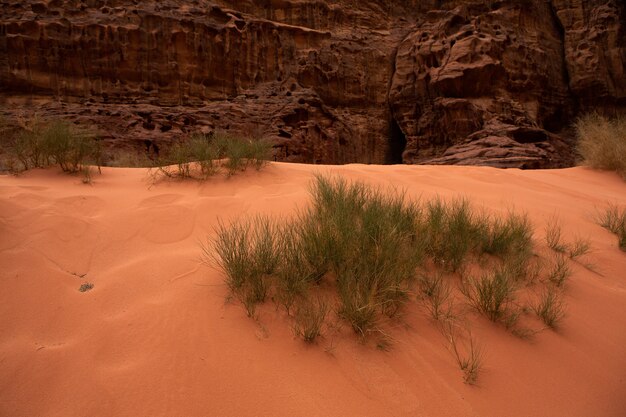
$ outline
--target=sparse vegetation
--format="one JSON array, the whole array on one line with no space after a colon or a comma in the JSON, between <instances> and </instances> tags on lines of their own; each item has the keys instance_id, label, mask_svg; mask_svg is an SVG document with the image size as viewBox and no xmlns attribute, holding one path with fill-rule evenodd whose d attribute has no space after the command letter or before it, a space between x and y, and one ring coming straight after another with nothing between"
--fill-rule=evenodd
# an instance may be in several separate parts
<instances>
[{"instance_id":1,"label":"sparse vegetation","mask_svg":"<svg viewBox=\"0 0 626 417\"><path fill-rule=\"evenodd\" d=\"M465 294L476 309L492 321L504 321L511 317L511 303L513 302L516 289L514 281L509 271L505 268L498 268L483 275L477 279L474 278L469 280L468 287Z\"/></svg>"},{"instance_id":2,"label":"sparse vegetation","mask_svg":"<svg viewBox=\"0 0 626 417\"><path fill-rule=\"evenodd\" d=\"M439 272L434 274L423 274L418 281L422 296L427 300L427 308L432 318L437 321L451 318L453 305L451 298L452 291L449 284Z\"/></svg>"},{"instance_id":3,"label":"sparse vegetation","mask_svg":"<svg viewBox=\"0 0 626 417\"><path fill-rule=\"evenodd\" d=\"M622 116L612 120L593 112L582 117L577 121L575 126L577 131L578 141L578 151L584 159L584 163L594 168L615 171L626 180L626 118Z\"/></svg>"},{"instance_id":4,"label":"sparse vegetation","mask_svg":"<svg viewBox=\"0 0 626 417\"><path fill-rule=\"evenodd\" d=\"M562 242L562 228L555 217L549 221L549 222L546 228L546 242L549 248L555 252L559 253L563 253L567 252L567 248L566 244Z\"/></svg>"},{"instance_id":5,"label":"sparse vegetation","mask_svg":"<svg viewBox=\"0 0 626 417\"><path fill-rule=\"evenodd\" d=\"M563 306L555 295L556 288L563 285L570 273L569 261L587 252L590 246L581 239L570 246L561 242L560 229L555 229L547 243L552 246L564 245L547 272L540 270L543 266L533 248L533 228L526 215L511 212L499 217L476 209L466 200L411 202L402 193L389 192L336 178L317 176L311 188L312 205L279 226L267 218L259 217L226 225L221 222L215 230L215 237L204 248L204 256L224 272L226 283L235 297L241 300L250 316L254 315L258 304L270 297L292 317L295 335L310 343L319 336L333 304L337 317L346 322L365 341L371 336L386 347L392 338L385 331L386 324L397 319L406 303L417 293L432 318L444 329L455 325L460 310L454 306L465 296L469 305L492 321L501 323L515 335L535 334L531 329L518 327L519 316L533 310L549 326L555 326L563 315ZM455 346L454 353L467 383L475 383L481 364L481 352L471 338L464 354ZM517 294L532 285L548 285L550 290L537 307L525 303ZM325 293L324 301L311 295Z\"/></svg>"},{"instance_id":6,"label":"sparse vegetation","mask_svg":"<svg viewBox=\"0 0 626 417\"><path fill-rule=\"evenodd\" d=\"M571 269L568 262L568 258L562 254L555 254L550 268L548 274L548 280L556 286L559 287L563 286L571 274Z\"/></svg>"},{"instance_id":7,"label":"sparse vegetation","mask_svg":"<svg viewBox=\"0 0 626 417\"><path fill-rule=\"evenodd\" d=\"M482 368L483 354L482 349L478 346L470 332L468 335L468 342L464 344L461 343L456 330L453 326L449 325L444 331L448 338L449 343L458 365L463 373L463 379L466 384L472 385L476 384L480 372Z\"/></svg>"},{"instance_id":8,"label":"sparse vegetation","mask_svg":"<svg viewBox=\"0 0 626 417\"><path fill-rule=\"evenodd\" d=\"M578 236L572 243L566 243L562 237L562 228L557 218L553 217L549 221L548 225L546 226L545 233L546 242L548 247L557 254L561 254L569 256L570 259L576 259L587 254L591 251L591 245L589 241Z\"/></svg>"},{"instance_id":9,"label":"sparse vegetation","mask_svg":"<svg viewBox=\"0 0 626 417\"><path fill-rule=\"evenodd\" d=\"M616 205L609 205L604 212L599 215L598 220L599 224L614 234L618 236L618 245L622 251L626 251L626 208L620 208Z\"/></svg>"},{"instance_id":10,"label":"sparse vegetation","mask_svg":"<svg viewBox=\"0 0 626 417\"><path fill-rule=\"evenodd\" d=\"M88 171L89 165L101 166L101 151L98 142L64 121L55 120L45 123L33 118L24 127L15 137L12 150L19 164L12 164L12 169L17 172L34 168L42 168L56 164L60 166L63 171L72 174ZM88 176L83 176L89 180L84 182L91 183L91 177L90 172Z\"/></svg>"},{"instance_id":11,"label":"sparse vegetation","mask_svg":"<svg viewBox=\"0 0 626 417\"><path fill-rule=\"evenodd\" d=\"M574 260L579 258L587 254L591 251L591 244L588 239L583 238L579 237L574 240L574 242L568 246L568 256Z\"/></svg>"},{"instance_id":12,"label":"sparse vegetation","mask_svg":"<svg viewBox=\"0 0 626 417\"><path fill-rule=\"evenodd\" d=\"M203 247L205 259L216 263L226 274L226 282L232 292L245 306L248 316L254 316L256 305L261 302L265 301L269 288L268 276L274 272L278 264L278 256L279 244L278 237L280 233L275 222L267 218L257 217L251 221L243 223L234 223L227 226L220 222L216 229L216 239Z\"/></svg>"},{"instance_id":13,"label":"sparse vegetation","mask_svg":"<svg viewBox=\"0 0 626 417\"><path fill-rule=\"evenodd\" d=\"M294 332L297 336L302 338L305 342L312 343L321 333L321 329L329 309L327 303L320 298L316 298L315 300L310 300L308 299L298 305L294 318L295 322L294 327Z\"/></svg>"},{"instance_id":14,"label":"sparse vegetation","mask_svg":"<svg viewBox=\"0 0 626 417\"><path fill-rule=\"evenodd\" d=\"M540 300L537 305L533 306L533 309L535 313L549 328L556 329L559 323L565 315L565 307L557 291L549 287L542 295Z\"/></svg>"},{"instance_id":15,"label":"sparse vegetation","mask_svg":"<svg viewBox=\"0 0 626 417\"><path fill-rule=\"evenodd\" d=\"M271 153L271 144L264 140L249 140L225 134L215 134L210 136L201 134L194 134L188 139L173 146L162 156L156 160L154 169L156 174L171 178L175 177L182 178L192 178L204 180L222 171L231 176L252 166L259 171L267 162Z\"/></svg>"},{"instance_id":16,"label":"sparse vegetation","mask_svg":"<svg viewBox=\"0 0 626 417\"><path fill-rule=\"evenodd\" d=\"M79 287L79 291L82 292L86 292L94 288L94 284L90 283L84 283Z\"/></svg>"}]
</instances>

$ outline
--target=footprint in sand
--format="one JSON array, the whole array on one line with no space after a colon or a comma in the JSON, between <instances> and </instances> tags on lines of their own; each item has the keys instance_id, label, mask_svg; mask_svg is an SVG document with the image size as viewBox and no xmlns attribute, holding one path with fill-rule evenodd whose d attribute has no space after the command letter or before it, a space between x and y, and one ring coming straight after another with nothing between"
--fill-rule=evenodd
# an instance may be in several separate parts
<instances>
[{"instance_id":1,"label":"footprint in sand","mask_svg":"<svg viewBox=\"0 0 626 417\"><path fill-rule=\"evenodd\" d=\"M44 191L48 189L48 187L42 186L34 186L20 185L19 187L23 189L25 189L35 191Z\"/></svg>"},{"instance_id":2,"label":"footprint in sand","mask_svg":"<svg viewBox=\"0 0 626 417\"><path fill-rule=\"evenodd\" d=\"M23 242L17 234L10 230L8 226L0 219L0 252L17 247Z\"/></svg>"},{"instance_id":3,"label":"footprint in sand","mask_svg":"<svg viewBox=\"0 0 626 417\"><path fill-rule=\"evenodd\" d=\"M191 235L195 224L195 214L190 208L176 205L171 206L155 207L138 210L137 220L140 225L141 235L148 240L154 243L164 244L182 241Z\"/></svg>"},{"instance_id":4,"label":"footprint in sand","mask_svg":"<svg viewBox=\"0 0 626 417\"><path fill-rule=\"evenodd\" d=\"M11 201L16 203L22 206L30 209L39 207L48 203L48 199L38 194L31 193L27 193L22 193L16 194L9 197Z\"/></svg>"},{"instance_id":5,"label":"footprint in sand","mask_svg":"<svg viewBox=\"0 0 626 417\"><path fill-rule=\"evenodd\" d=\"M77 196L64 197L56 200L54 207L63 213L89 217L93 217L101 213L107 206L106 202L101 198L90 196L77 195Z\"/></svg>"},{"instance_id":6,"label":"footprint in sand","mask_svg":"<svg viewBox=\"0 0 626 417\"><path fill-rule=\"evenodd\" d=\"M150 197L143 200L139 203L139 207L146 208L161 206L175 203L183 197L179 194L161 194L154 196Z\"/></svg>"}]
</instances>

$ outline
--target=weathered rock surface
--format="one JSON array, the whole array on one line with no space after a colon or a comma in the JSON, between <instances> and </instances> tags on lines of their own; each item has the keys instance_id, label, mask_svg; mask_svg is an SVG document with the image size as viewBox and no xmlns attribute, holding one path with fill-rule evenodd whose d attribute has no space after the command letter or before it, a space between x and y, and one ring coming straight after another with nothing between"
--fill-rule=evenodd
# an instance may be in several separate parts
<instances>
[{"instance_id":1,"label":"weathered rock surface","mask_svg":"<svg viewBox=\"0 0 626 417\"><path fill-rule=\"evenodd\" d=\"M120 0L0 0L0 103L3 113L13 116L37 112L44 117L61 116L96 129L110 147L158 149L195 131L229 130L273 139L276 160L322 163L425 163L478 164L532 168L567 166L574 161L566 130L578 113L599 108L610 113L626 109L626 7L618 0L399 1L301 0L174 0L152 1Z\"/></svg>"}]
</instances>

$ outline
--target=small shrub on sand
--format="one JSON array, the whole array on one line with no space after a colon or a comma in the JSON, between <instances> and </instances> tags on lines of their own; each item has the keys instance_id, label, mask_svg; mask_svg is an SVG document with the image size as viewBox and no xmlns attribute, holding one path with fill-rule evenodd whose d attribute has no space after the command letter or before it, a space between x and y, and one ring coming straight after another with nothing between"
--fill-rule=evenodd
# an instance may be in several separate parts
<instances>
[{"instance_id":1,"label":"small shrub on sand","mask_svg":"<svg viewBox=\"0 0 626 417\"><path fill-rule=\"evenodd\" d=\"M533 308L536 315L550 328L555 329L564 316L565 312L564 304L563 304L557 291L549 288L543 293L539 302Z\"/></svg>"},{"instance_id":2,"label":"small shrub on sand","mask_svg":"<svg viewBox=\"0 0 626 417\"><path fill-rule=\"evenodd\" d=\"M569 245L568 250L568 255L570 259L575 260L587 254L592 250L590 240L579 237L574 240L574 242Z\"/></svg>"},{"instance_id":3,"label":"small shrub on sand","mask_svg":"<svg viewBox=\"0 0 626 417\"><path fill-rule=\"evenodd\" d=\"M217 134L210 136L199 134L195 134L182 142L175 144L157 160L155 165L156 173L166 177L191 178L205 180L224 169L227 176L231 176L253 165L257 170L261 169L267 162L271 154L272 144L264 139L250 140L225 134Z\"/></svg>"},{"instance_id":4,"label":"small shrub on sand","mask_svg":"<svg viewBox=\"0 0 626 417\"><path fill-rule=\"evenodd\" d=\"M586 239L578 237L571 243L565 242L562 237L562 228L557 219L552 217L546 227L545 232L546 245L553 251L558 254L567 254L569 258L574 260L585 255L591 251L591 243Z\"/></svg>"},{"instance_id":5,"label":"small shrub on sand","mask_svg":"<svg viewBox=\"0 0 626 417\"><path fill-rule=\"evenodd\" d=\"M79 287L79 291L82 292L86 292L92 290L94 286L94 284L90 283L84 283Z\"/></svg>"},{"instance_id":6,"label":"small shrub on sand","mask_svg":"<svg viewBox=\"0 0 626 417\"><path fill-rule=\"evenodd\" d=\"M463 373L463 379L466 384L473 385L477 382L482 367L483 355L482 349L478 346L473 336L469 333L467 342L463 344L457 334L457 331L450 322L444 328L444 334L446 334L456 360L459 367Z\"/></svg>"},{"instance_id":7,"label":"small shrub on sand","mask_svg":"<svg viewBox=\"0 0 626 417\"><path fill-rule=\"evenodd\" d=\"M515 256L520 259L530 256L532 248L532 228L527 216L509 212L507 216L503 218L490 216L484 213L479 212L466 200L461 199L446 203L439 199L435 199L426 203L426 207L423 211L421 226L425 239L426 252L434 261L438 265L451 272L459 271L469 260L486 254L505 259Z\"/></svg>"},{"instance_id":8,"label":"small shrub on sand","mask_svg":"<svg viewBox=\"0 0 626 417\"><path fill-rule=\"evenodd\" d=\"M252 272L254 266L254 262L249 240L250 231L247 223L233 223L229 225L220 222L216 228L216 236L214 240L205 246L203 246L204 258L208 263L213 263L219 267L226 275L226 282L231 291L235 292L244 284Z\"/></svg>"},{"instance_id":9,"label":"small shrub on sand","mask_svg":"<svg viewBox=\"0 0 626 417\"><path fill-rule=\"evenodd\" d=\"M598 221L601 226L618 236L618 245L622 251L626 251L626 208L621 209L615 205L609 205L604 212L599 215Z\"/></svg>"},{"instance_id":10,"label":"small shrub on sand","mask_svg":"<svg viewBox=\"0 0 626 417\"><path fill-rule=\"evenodd\" d=\"M436 273L434 274L423 274L419 280L419 285L421 294L427 301L427 308L432 318L437 321L447 319L451 317L453 313L452 312L451 287L441 274Z\"/></svg>"},{"instance_id":11,"label":"small shrub on sand","mask_svg":"<svg viewBox=\"0 0 626 417\"><path fill-rule=\"evenodd\" d=\"M506 268L498 268L483 275L477 279L474 278L469 280L465 292L472 305L481 313L494 322L501 321L506 321L510 315L510 306L513 300L516 289L514 281L509 272Z\"/></svg>"},{"instance_id":12,"label":"small shrub on sand","mask_svg":"<svg viewBox=\"0 0 626 417\"><path fill-rule=\"evenodd\" d=\"M527 216L510 211L504 219L497 217L489 219L487 226L483 228L486 232L483 238L483 244L482 251L485 253L502 257L509 257L514 254L520 258L524 257L528 257L532 250L532 241L533 233L531 224Z\"/></svg>"},{"instance_id":13,"label":"small shrub on sand","mask_svg":"<svg viewBox=\"0 0 626 417\"><path fill-rule=\"evenodd\" d=\"M17 158L23 166L23 169L40 168L48 166L52 163L51 158L51 153L47 143L45 142L43 132L45 127L38 120L34 120L25 126L25 129L18 134L15 139L13 148Z\"/></svg>"},{"instance_id":14,"label":"small shrub on sand","mask_svg":"<svg viewBox=\"0 0 626 417\"><path fill-rule=\"evenodd\" d=\"M215 240L203 247L205 261L215 264L226 273L226 282L231 291L243 302L249 315L253 316L255 304L265 301L270 285L268 281L268 276L274 273L279 263L280 242L278 240L280 233L275 222L270 219L262 217L257 217L250 221L231 224L227 226L222 223L218 223Z\"/></svg>"},{"instance_id":15,"label":"small shrub on sand","mask_svg":"<svg viewBox=\"0 0 626 417\"><path fill-rule=\"evenodd\" d=\"M626 117L619 117L612 120L600 115L594 113L585 115L578 120L575 125L578 139L578 151L584 159L584 163L594 168L615 171L626 180Z\"/></svg>"},{"instance_id":16,"label":"small shrub on sand","mask_svg":"<svg viewBox=\"0 0 626 417\"><path fill-rule=\"evenodd\" d=\"M313 301L308 299L304 300L297 306L294 318L295 322L294 327L294 332L297 337L301 337L305 342L310 343L314 342L317 337L321 335L321 329L329 309L327 303L321 299L318 298Z\"/></svg>"},{"instance_id":17,"label":"small shrub on sand","mask_svg":"<svg viewBox=\"0 0 626 417\"><path fill-rule=\"evenodd\" d=\"M558 287L563 286L571 274L571 269L569 265L568 259L565 255L561 254L556 254L553 259L552 264L548 272L548 280L553 284Z\"/></svg>"},{"instance_id":18,"label":"small shrub on sand","mask_svg":"<svg viewBox=\"0 0 626 417\"><path fill-rule=\"evenodd\" d=\"M560 253L566 253L568 248L566 244L562 240L562 229L560 225L557 220L553 218L546 227L545 233L546 243L549 248L555 252Z\"/></svg>"},{"instance_id":19,"label":"small shrub on sand","mask_svg":"<svg viewBox=\"0 0 626 417\"><path fill-rule=\"evenodd\" d=\"M88 163L94 163L99 165L100 150L98 144L93 140L74 130L69 124L59 121L53 121L43 130L43 139L45 146L56 163L60 165L61 169L65 172L72 173L77 173Z\"/></svg>"},{"instance_id":20,"label":"small shrub on sand","mask_svg":"<svg viewBox=\"0 0 626 417\"><path fill-rule=\"evenodd\" d=\"M17 158L21 163L24 169L49 166L57 163L65 173L77 173L85 169L88 164L101 166L101 152L98 142L78 131L68 123L60 120L53 120L45 124L36 119L25 125L24 130L18 134L15 139L13 149Z\"/></svg>"},{"instance_id":21,"label":"small shrub on sand","mask_svg":"<svg viewBox=\"0 0 626 417\"><path fill-rule=\"evenodd\" d=\"M457 271L464 263L469 255L479 244L479 236L483 233L484 221L474 211L468 201L464 199L457 200L447 203L438 198L426 203L425 218L425 227L428 232L427 253L434 259L435 263L450 271Z\"/></svg>"}]
</instances>

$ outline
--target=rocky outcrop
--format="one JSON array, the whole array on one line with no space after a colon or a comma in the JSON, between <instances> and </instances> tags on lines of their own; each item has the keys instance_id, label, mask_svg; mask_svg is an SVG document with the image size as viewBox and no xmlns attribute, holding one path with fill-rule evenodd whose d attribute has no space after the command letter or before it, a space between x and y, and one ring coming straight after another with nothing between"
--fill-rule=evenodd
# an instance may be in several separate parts
<instances>
[{"instance_id":1,"label":"rocky outcrop","mask_svg":"<svg viewBox=\"0 0 626 417\"><path fill-rule=\"evenodd\" d=\"M160 149L194 131L226 130L273 139L276 160L318 163L454 163L535 168L567 166L573 159L566 129L579 112L597 108L615 112L626 107L626 30L624 5L618 0L401 1L297 0L173 0L151 1L121 0L0 0L0 101L2 112L11 116L37 111L41 116L62 116L96 129L109 147Z\"/></svg>"}]
</instances>

